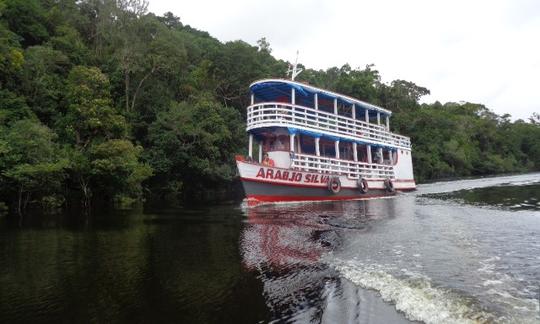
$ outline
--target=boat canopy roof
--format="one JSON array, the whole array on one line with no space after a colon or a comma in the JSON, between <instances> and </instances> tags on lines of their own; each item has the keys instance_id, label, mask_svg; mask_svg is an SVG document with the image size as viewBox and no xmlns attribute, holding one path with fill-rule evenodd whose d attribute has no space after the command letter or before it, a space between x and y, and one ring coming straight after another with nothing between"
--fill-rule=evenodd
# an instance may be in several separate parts
<instances>
[{"instance_id":1,"label":"boat canopy roof","mask_svg":"<svg viewBox=\"0 0 540 324\"><path fill-rule=\"evenodd\" d=\"M292 89L295 89L296 95L304 97L304 101L314 105L314 95L317 94L320 99L337 99L338 104L354 105L367 110L372 110L388 116L392 114L392 112L383 108L351 97L297 82L295 81L280 79L267 79L263 80L257 81L250 85L251 92L257 97L265 101L277 101L278 98L288 97L290 99Z\"/></svg>"}]
</instances>

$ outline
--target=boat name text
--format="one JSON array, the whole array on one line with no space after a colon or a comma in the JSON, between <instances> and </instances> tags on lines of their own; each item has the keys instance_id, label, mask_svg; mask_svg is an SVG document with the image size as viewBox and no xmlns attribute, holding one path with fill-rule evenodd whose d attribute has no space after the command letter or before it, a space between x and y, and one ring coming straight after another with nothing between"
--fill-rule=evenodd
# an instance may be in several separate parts
<instances>
[{"instance_id":1,"label":"boat name text","mask_svg":"<svg viewBox=\"0 0 540 324\"><path fill-rule=\"evenodd\" d=\"M292 182L315 183L328 183L329 179L329 176L316 174L304 174L299 172L291 171L293 172L279 170L260 168L256 176L257 178L277 180L287 181Z\"/></svg>"}]
</instances>

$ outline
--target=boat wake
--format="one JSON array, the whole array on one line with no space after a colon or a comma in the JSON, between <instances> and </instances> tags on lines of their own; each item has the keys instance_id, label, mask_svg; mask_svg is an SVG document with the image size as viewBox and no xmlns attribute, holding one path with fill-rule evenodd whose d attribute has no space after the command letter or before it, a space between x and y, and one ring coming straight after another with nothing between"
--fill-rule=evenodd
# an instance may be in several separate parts
<instances>
[{"instance_id":1,"label":"boat wake","mask_svg":"<svg viewBox=\"0 0 540 324\"><path fill-rule=\"evenodd\" d=\"M394 305L397 310L403 312L409 320L420 321L427 323L476 323L509 322L531 323L535 322L536 318L508 318L494 313L480 306L476 300L461 293L444 287L438 287L426 276L403 269L399 270L399 275L392 274L396 269L388 269L378 264L363 264L355 260L346 261L338 260L332 260L332 265L342 276L360 287L377 291L383 300Z\"/></svg>"}]
</instances>

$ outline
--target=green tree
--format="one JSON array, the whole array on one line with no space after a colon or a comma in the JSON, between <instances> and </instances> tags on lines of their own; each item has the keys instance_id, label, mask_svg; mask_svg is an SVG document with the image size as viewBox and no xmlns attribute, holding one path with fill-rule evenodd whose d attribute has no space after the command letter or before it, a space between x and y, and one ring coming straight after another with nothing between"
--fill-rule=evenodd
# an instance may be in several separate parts
<instances>
[{"instance_id":1,"label":"green tree","mask_svg":"<svg viewBox=\"0 0 540 324\"><path fill-rule=\"evenodd\" d=\"M23 119L28 119L36 117L26 103L25 98L17 95L11 91L4 89L0 89L0 126L6 126L16 121Z\"/></svg>"},{"instance_id":2,"label":"green tree","mask_svg":"<svg viewBox=\"0 0 540 324\"><path fill-rule=\"evenodd\" d=\"M129 140L121 139L113 139L92 146L89 152L90 168L90 174L94 179L94 186L101 194L117 199L126 196L134 198L141 198L142 190L142 182L153 174L150 166L140 162L140 158L143 151L142 147L133 145Z\"/></svg>"},{"instance_id":3,"label":"green tree","mask_svg":"<svg viewBox=\"0 0 540 324\"><path fill-rule=\"evenodd\" d=\"M24 62L24 56L18 40L20 37L6 27L3 20L4 12L7 5L1 0L0 1L0 89L8 85L16 74L21 69Z\"/></svg>"},{"instance_id":4,"label":"green tree","mask_svg":"<svg viewBox=\"0 0 540 324\"><path fill-rule=\"evenodd\" d=\"M150 126L149 135L150 141L149 160L156 173L157 177L162 184L162 192L178 191L186 184L191 185L185 192L192 193L202 189L230 182L235 174L235 167L233 161L234 153L238 152L244 141L239 141L243 136L243 123L237 111L231 108L224 107L211 100L203 97L190 102L172 103L168 111L160 113L156 121Z\"/></svg>"},{"instance_id":5,"label":"green tree","mask_svg":"<svg viewBox=\"0 0 540 324\"><path fill-rule=\"evenodd\" d=\"M19 214L24 212L33 195L37 199L41 199L55 195L61 190L61 185L64 178L67 161L62 157L59 147L55 142L57 136L48 128L35 120L26 119L14 122L0 139L0 165L3 171L0 176L8 186L0 189L9 190L8 194L17 197L17 210Z\"/></svg>"},{"instance_id":6,"label":"green tree","mask_svg":"<svg viewBox=\"0 0 540 324\"><path fill-rule=\"evenodd\" d=\"M21 81L20 90L24 93L27 102L31 108L41 120L48 125L52 125L53 120L61 111L61 102L63 98L63 93L65 88L64 81L70 66L69 60L62 52L54 50L47 46L42 46L41 45L28 47L25 51L25 61L21 75Z\"/></svg>"},{"instance_id":7,"label":"green tree","mask_svg":"<svg viewBox=\"0 0 540 324\"><path fill-rule=\"evenodd\" d=\"M45 11L41 5L40 1L34 0L4 0L5 6L3 11L2 18L8 23L9 29L18 35L23 39L21 43L24 47L41 44L48 38L49 34L46 25L46 15Z\"/></svg>"},{"instance_id":8,"label":"green tree","mask_svg":"<svg viewBox=\"0 0 540 324\"><path fill-rule=\"evenodd\" d=\"M99 193L111 200L123 195L139 195L141 182L151 174L151 169L138 161L142 148L134 146L126 137L128 127L125 120L111 105L109 80L99 69L77 66L70 71L68 79L66 99L68 103L68 111L60 122L60 128L65 130L65 137L73 147L68 153L71 162L70 169L73 179L80 188L83 196L83 205L89 207L93 193Z\"/></svg>"},{"instance_id":9,"label":"green tree","mask_svg":"<svg viewBox=\"0 0 540 324\"><path fill-rule=\"evenodd\" d=\"M66 91L67 111L65 115L59 122L58 129L64 134L63 138L80 149L85 149L91 144L95 142L102 142L109 139L118 138L124 138L127 134L128 126L124 117L115 111L112 105L112 100L110 96L110 84L108 78L98 68L90 67L76 66L70 72L67 80Z\"/></svg>"},{"instance_id":10,"label":"green tree","mask_svg":"<svg viewBox=\"0 0 540 324\"><path fill-rule=\"evenodd\" d=\"M51 37L47 44L55 50L62 52L62 54L68 57L71 64L78 65L83 64L88 61L89 55L89 51L82 39L78 31L74 28L70 26L62 25L56 28L55 32L55 36Z\"/></svg>"}]
</instances>

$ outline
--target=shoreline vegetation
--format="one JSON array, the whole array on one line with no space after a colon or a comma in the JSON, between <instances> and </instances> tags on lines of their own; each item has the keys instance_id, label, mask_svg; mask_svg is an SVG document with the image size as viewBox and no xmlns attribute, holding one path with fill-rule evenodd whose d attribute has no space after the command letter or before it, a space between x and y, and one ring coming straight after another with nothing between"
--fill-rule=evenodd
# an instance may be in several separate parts
<instances>
[{"instance_id":1,"label":"shoreline vegetation","mask_svg":"<svg viewBox=\"0 0 540 324\"><path fill-rule=\"evenodd\" d=\"M233 155L245 153L247 138L245 134L245 107L249 104L248 85L259 78L285 77L289 62L273 58L269 43L262 37L255 47L240 40L222 43L207 33L185 25L171 12L159 17L147 11L147 2L139 0L0 0L0 213L23 214L32 208L53 214L66 208L106 205L125 206L145 200L193 201L199 199L226 199L239 191ZM373 64L357 69L347 64L323 70L304 69L298 80L382 106L392 111L392 130L411 137L416 179L420 182L442 178L540 171L540 116L536 113L528 120L512 121L510 115L497 115L481 104L465 102L420 104L421 97L430 93L428 89L407 81L397 79L386 85Z\"/></svg>"}]
</instances>

